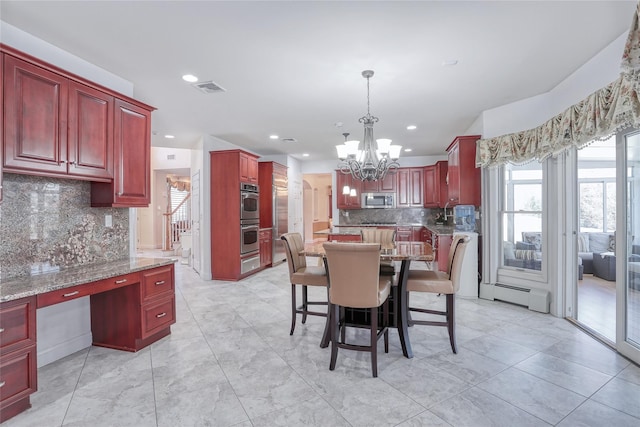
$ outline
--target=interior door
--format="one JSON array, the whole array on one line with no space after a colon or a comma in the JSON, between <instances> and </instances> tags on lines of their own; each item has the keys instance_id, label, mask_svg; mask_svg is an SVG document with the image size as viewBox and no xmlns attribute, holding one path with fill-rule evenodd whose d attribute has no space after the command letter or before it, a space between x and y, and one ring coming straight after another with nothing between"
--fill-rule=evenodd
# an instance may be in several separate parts
<instances>
[{"instance_id":1,"label":"interior door","mask_svg":"<svg viewBox=\"0 0 640 427\"><path fill-rule=\"evenodd\" d=\"M617 290L617 315L616 346L619 352L635 362L640 364L640 131L635 130L619 133L617 137L617 152L618 156L617 179L617 207L618 211L617 220L616 248Z\"/></svg>"}]
</instances>

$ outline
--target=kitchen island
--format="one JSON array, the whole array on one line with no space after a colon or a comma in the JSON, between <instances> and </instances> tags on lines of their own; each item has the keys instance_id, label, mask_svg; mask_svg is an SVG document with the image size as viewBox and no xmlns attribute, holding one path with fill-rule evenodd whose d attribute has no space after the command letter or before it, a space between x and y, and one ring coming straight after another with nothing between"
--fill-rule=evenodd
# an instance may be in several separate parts
<instances>
[{"instance_id":1,"label":"kitchen island","mask_svg":"<svg viewBox=\"0 0 640 427\"><path fill-rule=\"evenodd\" d=\"M37 390L36 335L36 309L46 307L86 296L90 297L91 330L93 338L93 345L128 351L137 351L170 334L170 325L175 323L175 286L174 259L154 258L131 258L121 260L60 269L59 271L21 277L0 281L0 403L0 423L31 407L29 395Z\"/></svg>"}]
</instances>

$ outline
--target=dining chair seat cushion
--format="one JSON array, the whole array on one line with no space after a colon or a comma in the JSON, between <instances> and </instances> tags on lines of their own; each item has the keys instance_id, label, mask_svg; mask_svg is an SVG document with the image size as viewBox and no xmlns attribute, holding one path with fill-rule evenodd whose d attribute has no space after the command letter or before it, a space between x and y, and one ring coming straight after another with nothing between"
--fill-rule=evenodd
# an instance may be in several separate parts
<instances>
[{"instance_id":1,"label":"dining chair seat cushion","mask_svg":"<svg viewBox=\"0 0 640 427\"><path fill-rule=\"evenodd\" d=\"M454 294L454 286L447 273L439 271L427 270L410 270L407 282L407 291L412 292L422 292L448 294Z\"/></svg>"},{"instance_id":2,"label":"dining chair seat cushion","mask_svg":"<svg viewBox=\"0 0 640 427\"><path fill-rule=\"evenodd\" d=\"M327 278L326 271L324 266L306 266L302 267L291 275L292 283L301 285L320 286L327 286Z\"/></svg>"}]
</instances>

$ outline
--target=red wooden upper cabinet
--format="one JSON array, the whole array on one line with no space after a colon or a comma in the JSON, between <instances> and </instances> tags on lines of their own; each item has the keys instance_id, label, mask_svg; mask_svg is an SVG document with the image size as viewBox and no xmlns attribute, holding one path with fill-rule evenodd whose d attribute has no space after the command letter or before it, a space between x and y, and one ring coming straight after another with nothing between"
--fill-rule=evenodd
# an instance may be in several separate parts
<instances>
[{"instance_id":1,"label":"red wooden upper cabinet","mask_svg":"<svg viewBox=\"0 0 640 427\"><path fill-rule=\"evenodd\" d=\"M68 80L64 77L9 55L4 56L4 98L3 102L4 118L4 163L5 171L38 174L67 174L67 124L68 102Z\"/></svg>"},{"instance_id":2,"label":"red wooden upper cabinet","mask_svg":"<svg viewBox=\"0 0 640 427\"><path fill-rule=\"evenodd\" d=\"M113 175L113 136L114 114L114 97L110 95L77 82L70 82L69 91L68 138L68 174L87 176L87 177L111 179Z\"/></svg>"},{"instance_id":3,"label":"red wooden upper cabinet","mask_svg":"<svg viewBox=\"0 0 640 427\"><path fill-rule=\"evenodd\" d=\"M150 202L150 156L151 110L117 99L115 104L114 149L114 177L111 183L100 183L92 182L91 195L91 205L95 207L107 206L118 207L147 207Z\"/></svg>"},{"instance_id":4,"label":"red wooden upper cabinet","mask_svg":"<svg viewBox=\"0 0 640 427\"><path fill-rule=\"evenodd\" d=\"M433 165L427 166L424 169L424 208L444 208L445 205L448 199L448 192L446 178L448 167L448 161L440 161Z\"/></svg>"},{"instance_id":5,"label":"red wooden upper cabinet","mask_svg":"<svg viewBox=\"0 0 640 427\"><path fill-rule=\"evenodd\" d=\"M241 182L252 183L258 183L258 157L256 157L247 153L239 153L240 171L240 175L239 177Z\"/></svg>"},{"instance_id":6,"label":"red wooden upper cabinet","mask_svg":"<svg viewBox=\"0 0 640 427\"><path fill-rule=\"evenodd\" d=\"M60 175L69 175L74 178L103 181L111 180L113 173L113 120L114 98L110 95L36 65L10 55L5 55L4 76L5 96L4 100L6 143L4 164L7 170L12 172L51 176Z\"/></svg>"},{"instance_id":7,"label":"red wooden upper cabinet","mask_svg":"<svg viewBox=\"0 0 640 427\"><path fill-rule=\"evenodd\" d=\"M448 155L448 169L447 178L448 198L449 206L462 205L469 205L480 206L481 202L481 191L480 187L481 175L480 168L475 168L476 146L476 141L481 138L478 134L469 136L460 136L456 137L447 149Z\"/></svg>"},{"instance_id":8,"label":"red wooden upper cabinet","mask_svg":"<svg viewBox=\"0 0 640 427\"><path fill-rule=\"evenodd\" d=\"M336 184L337 188L336 190L337 209L361 209L361 195L363 182L362 182L357 179L353 178L351 174L343 174L340 170L336 170ZM355 194L354 196L342 194L345 186L348 186L350 190L355 190Z\"/></svg>"},{"instance_id":9,"label":"red wooden upper cabinet","mask_svg":"<svg viewBox=\"0 0 640 427\"><path fill-rule=\"evenodd\" d=\"M388 173L382 180L374 181L363 181L361 186L361 190L363 193L376 192L396 192L396 178L395 173Z\"/></svg>"},{"instance_id":10,"label":"red wooden upper cabinet","mask_svg":"<svg viewBox=\"0 0 640 427\"><path fill-rule=\"evenodd\" d=\"M396 173L397 181L397 188L396 207L400 208L409 207L423 207L424 170L423 166L418 168L399 168Z\"/></svg>"}]
</instances>

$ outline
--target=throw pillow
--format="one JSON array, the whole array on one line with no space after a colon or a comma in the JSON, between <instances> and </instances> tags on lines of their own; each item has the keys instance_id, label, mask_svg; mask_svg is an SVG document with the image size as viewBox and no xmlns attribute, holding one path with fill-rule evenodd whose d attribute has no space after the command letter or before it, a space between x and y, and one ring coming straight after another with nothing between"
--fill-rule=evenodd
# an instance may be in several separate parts
<instances>
[{"instance_id":1,"label":"throw pillow","mask_svg":"<svg viewBox=\"0 0 640 427\"><path fill-rule=\"evenodd\" d=\"M590 252L589 243L589 237L587 233L579 233L578 236L578 252Z\"/></svg>"},{"instance_id":2,"label":"throw pillow","mask_svg":"<svg viewBox=\"0 0 640 427\"><path fill-rule=\"evenodd\" d=\"M503 253L504 259L516 259L515 255L514 246L512 242L504 241L503 244Z\"/></svg>"},{"instance_id":3,"label":"throw pillow","mask_svg":"<svg viewBox=\"0 0 640 427\"><path fill-rule=\"evenodd\" d=\"M522 232L523 240L524 242L529 243L534 245L536 250L540 251L541 249L541 232Z\"/></svg>"},{"instance_id":4,"label":"throw pillow","mask_svg":"<svg viewBox=\"0 0 640 427\"><path fill-rule=\"evenodd\" d=\"M608 250L611 252L615 252L615 248L616 242L615 235L611 235L613 236L609 236L609 241Z\"/></svg>"}]
</instances>

